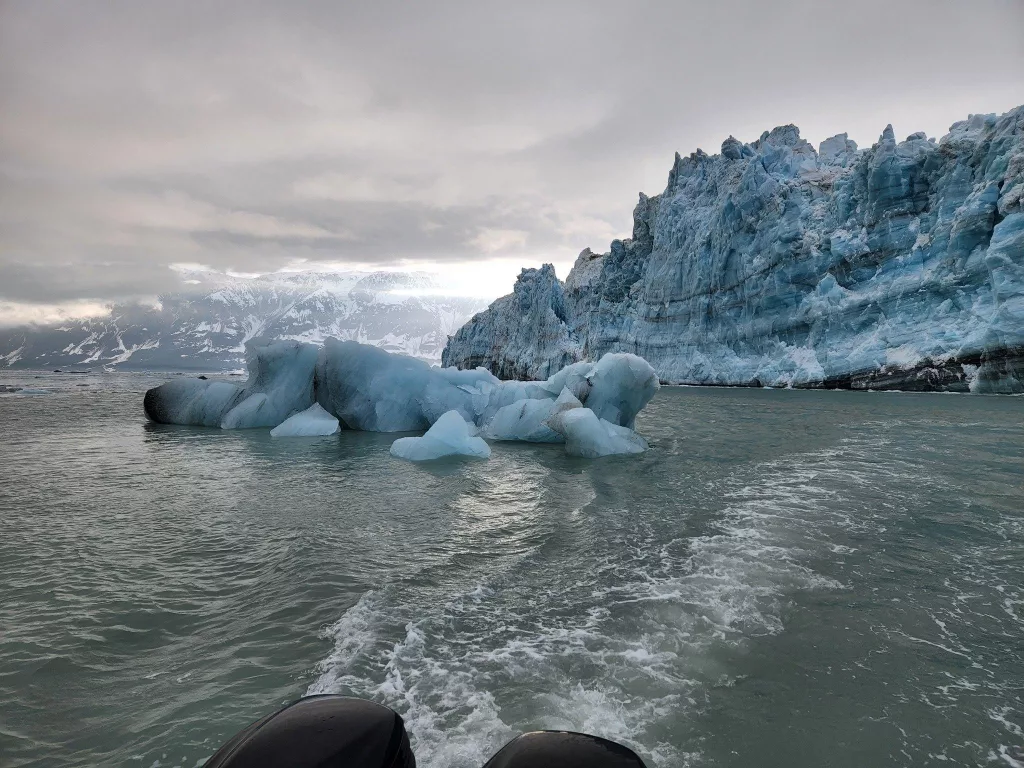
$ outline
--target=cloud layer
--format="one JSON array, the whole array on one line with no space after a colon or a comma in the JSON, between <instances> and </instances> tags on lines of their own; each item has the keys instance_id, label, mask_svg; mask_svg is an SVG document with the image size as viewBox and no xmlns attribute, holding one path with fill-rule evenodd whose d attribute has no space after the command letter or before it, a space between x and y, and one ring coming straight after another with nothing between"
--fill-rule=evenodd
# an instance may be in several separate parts
<instances>
[{"instance_id":1,"label":"cloud layer","mask_svg":"<svg viewBox=\"0 0 1024 768\"><path fill-rule=\"evenodd\" d=\"M628 234L636 191L660 192L674 151L715 150L729 133L748 141L772 126L795 121L813 142L845 130L861 144L871 144L889 121L901 136L920 129L936 135L972 111L1003 111L1024 101L1024 6L1018 0L737 3L733 2L314 2L40 3L0 4L0 301L47 306L151 296L173 287L172 263L191 262L251 273L319 263L460 270L481 274L482 292L509 290L508 277L520 266L552 261L564 268L585 245L603 250L611 238Z\"/></svg>"}]
</instances>

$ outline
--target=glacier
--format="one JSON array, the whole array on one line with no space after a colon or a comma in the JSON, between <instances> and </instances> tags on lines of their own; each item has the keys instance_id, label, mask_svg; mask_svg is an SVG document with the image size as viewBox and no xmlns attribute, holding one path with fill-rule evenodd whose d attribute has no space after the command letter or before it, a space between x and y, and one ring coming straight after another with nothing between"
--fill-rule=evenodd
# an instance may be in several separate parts
<instances>
[{"instance_id":1,"label":"glacier","mask_svg":"<svg viewBox=\"0 0 1024 768\"><path fill-rule=\"evenodd\" d=\"M664 192L655 196L639 195L631 238L613 241L605 254L583 249L563 284L551 265L523 270L511 294L495 301L451 337L442 355L443 365L469 369L482 367L503 378L543 379L578 361L597 360L609 352L630 352L652 363L662 383L1024 393L1024 105L1001 115L975 115L955 124L939 142L917 132L898 142L890 125L871 148L860 149L844 133L826 140L815 150L792 125L778 127L750 143L726 138L719 154L676 155Z\"/></svg>"},{"instance_id":2,"label":"glacier","mask_svg":"<svg viewBox=\"0 0 1024 768\"><path fill-rule=\"evenodd\" d=\"M428 431L419 443L396 441L401 457L447 455L441 449L483 456L482 438L536 442L565 442L575 446L577 431L562 429L554 419L570 409L585 409L601 426L604 443L626 436L632 445L647 445L640 439L631 439L637 415L655 395L660 386L656 372L645 360L628 353L608 353L596 362L576 362L542 381L501 380L483 368L468 370L432 367L425 361L356 342L326 338L322 346L306 342L254 340L245 346L249 377L243 386L210 379L176 379L146 391L143 404L147 417L154 422L231 429L272 428L272 436L332 434L339 428L383 432ZM575 455L602 455L630 451L601 448ZM456 416L472 431L463 435L451 425Z\"/></svg>"}]
</instances>

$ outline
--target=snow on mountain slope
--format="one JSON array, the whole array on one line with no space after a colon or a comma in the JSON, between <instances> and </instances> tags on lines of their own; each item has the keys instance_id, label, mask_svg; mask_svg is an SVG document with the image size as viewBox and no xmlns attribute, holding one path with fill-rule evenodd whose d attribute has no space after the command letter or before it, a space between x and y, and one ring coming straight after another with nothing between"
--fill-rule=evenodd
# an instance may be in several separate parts
<instances>
[{"instance_id":1,"label":"snow on mountain slope","mask_svg":"<svg viewBox=\"0 0 1024 768\"><path fill-rule=\"evenodd\" d=\"M28 326L0 330L0 366L40 369L72 366L156 369L225 370L243 367L245 341L259 337L321 343L326 337L358 341L437 363L447 338L487 302L482 299L448 296L429 274L378 272L368 273L303 272L247 278L197 270L182 272L183 290L161 296L158 308L141 304L114 305L110 316L50 326Z\"/></svg>"}]
</instances>

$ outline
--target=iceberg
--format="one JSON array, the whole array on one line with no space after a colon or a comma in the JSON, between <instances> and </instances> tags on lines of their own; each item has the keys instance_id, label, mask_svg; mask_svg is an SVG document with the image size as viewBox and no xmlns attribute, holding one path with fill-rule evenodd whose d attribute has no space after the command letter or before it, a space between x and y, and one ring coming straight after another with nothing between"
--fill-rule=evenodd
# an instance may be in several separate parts
<instances>
[{"instance_id":1,"label":"iceberg","mask_svg":"<svg viewBox=\"0 0 1024 768\"><path fill-rule=\"evenodd\" d=\"M646 441L631 428L617 425L598 417L592 409L583 407L570 407L560 411L548 421L548 426L565 439L565 450L568 455L590 458L595 458L620 454L635 454L645 452L649 447Z\"/></svg>"},{"instance_id":2,"label":"iceberg","mask_svg":"<svg viewBox=\"0 0 1024 768\"><path fill-rule=\"evenodd\" d=\"M422 361L352 341L327 340L321 348L293 341L251 344L246 350L250 377L244 387L218 381L178 379L147 391L144 402L146 414L155 422L237 429L271 427L273 437L331 434L341 428L381 432L428 431L417 443L395 442L402 454L431 456L441 450L469 451L468 455L483 455L481 435L490 439L559 443L580 432L553 428L550 421L564 411L585 406L609 436L605 440L632 435L636 417L660 387L655 371L643 358L627 353L609 353L596 362L580 362L567 366L544 381L502 381L482 368L470 370L432 368ZM466 426L466 435L456 429L455 416ZM444 418L440 432L432 430Z\"/></svg>"},{"instance_id":3,"label":"iceberg","mask_svg":"<svg viewBox=\"0 0 1024 768\"><path fill-rule=\"evenodd\" d=\"M659 388L659 381L650 364L640 357L626 353L607 353L595 364L584 380L590 385L585 405L601 420L630 429L634 428L636 415L650 400Z\"/></svg>"},{"instance_id":4,"label":"iceberg","mask_svg":"<svg viewBox=\"0 0 1024 768\"><path fill-rule=\"evenodd\" d=\"M314 403L310 408L291 416L270 431L271 437L295 437L326 436L335 434L340 431L340 424L338 419L326 411L318 403Z\"/></svg>"},{"instance_id":5,"label":"iceberg","mask_svg":"<svg viewBox=\"0 0 1024 768\"><path fill-rule=\"evenodd\" d=\"M484 459L490 458L491 450L483 439L473 434L473 430L458 411L452 410L441 415L422 437L407 437L396 440L392 445L390 451L393 456L412 461L424 461L453 456L465 456Z\"/></svg>"},{"instance_id":6,"label":"iceberg","mask_svg":"<svg viewBox=\"0 0 1024 768\"><path fill-rule=\"evenodd\" d=\"M522 271L511 295L498 299L451 337L441 359L446 367L484 368L501 377L547 378L581 360L597 360L608 353L629 352L650 361L662 381L689 384L1024 393L1024 109L1022 105L1002 115L975 115L955 124L939 142L917 132L898 142L890 125L872 147L861 149L843 133L812 147L793 125L778 127L745 144L730 136L717 154L676 155L662 194L638 197L631 238L613 241L605 254L583 249L563 284L550 265Z\"/></svg>"},{"instance_id":7,"label":"iceberg","mask_svg":"<svg viewBox=\"0 0 1024 768\"><path fill-rule=\"evenodd\" d=\"M608 354L596 363L580 362L563 369L544 381L502 381L484 369L463 370L431 368L425 362L355 342L327 339L320 353L316 368L315 386L317 402L351 429L386 432L426 430L444 414L453 410L488 436L497 439L552 439L543 425L555 400L566 390L605 419L621 426L633 427L636 415L656 393L660 383L652 367L638 356L624 353Z\"/></svg>"},{"instance_id":8,"label":"iceberg","mask_svg":"<svg viewBox=\"0 0 1024 768\"><path fill-rule=\"evenodd\" d=\"M226 413L234 407L242 397L243 389L228 382L193 379L177 379L147 391L144 400L144 411L150 420L161 423L213 427L219 427Z\"/></svg>"},{"instance_id":9,"label":"iceberg","mask_svg":"<svg viewBox=\"0 0 1024 768\"><path fill-rule=\"evenodd\" d=\"M519 441L552 443L563 442L564 437L549 427L546 422L553 416L567 407L579 407L582 403L564 386L558 399L524 399L499 408L487 423L483 434L486 438L502 441Z\"/></svg>"},{"instance_id":10,"label":"iceberg","mask_svg":"<svg viewBox=\"0 0 1024 768\"><path fill-rule=\"evenodd\" d=\"M319 351L316 345L294 341L256 342L246 350L249 376L241 401L224 415L220 426L225 429L276 427L291 415L309 408L313 403L313 377Z\"/></svg>"}]
</instances>

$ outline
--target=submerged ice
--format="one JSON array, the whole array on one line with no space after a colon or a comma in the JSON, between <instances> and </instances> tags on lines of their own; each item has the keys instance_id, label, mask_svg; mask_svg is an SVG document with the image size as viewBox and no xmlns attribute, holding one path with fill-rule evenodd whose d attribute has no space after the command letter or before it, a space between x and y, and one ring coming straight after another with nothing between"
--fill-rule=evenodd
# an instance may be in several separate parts
<instances>
[{"instance_id":1,"label":"submerged ice","mask_svg":"<svg viewBox=\"0 0 1024 768\"><path fill-rule=\"evenodd\" d=\"M590 457L643 451L648 446L633 430L636 417L657 391L660 384L653 368L643 359L629 353L609 353L596 362L579 362L565 367L543 381L502 381L484 369L433 368L423 361L354 342L328 339L322 347L293 341L253 342L247 348L248 380L243 388L228 382L193 379L174 380L146 392L144 410L152 421L230 429L271 427L274 437L332 434L342 428L381 432L428 431L423 437L399 439L392 450L395 455L416 460L455 454L489 457L490 451L483 439L565 443L569 454ZM572 409L582 412L566 419Z\"/></svg>"}]
</instances>

